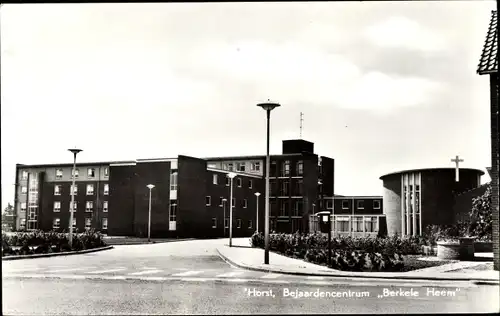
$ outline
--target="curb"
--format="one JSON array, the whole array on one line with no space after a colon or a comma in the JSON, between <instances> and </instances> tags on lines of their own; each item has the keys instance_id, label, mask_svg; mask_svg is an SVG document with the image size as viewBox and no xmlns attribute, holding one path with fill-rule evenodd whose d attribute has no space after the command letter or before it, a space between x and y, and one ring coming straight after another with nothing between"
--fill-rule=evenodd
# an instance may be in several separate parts
<instances>
[{"instance_id":1,"label":"curb","mask_svg":"<svg viewBox=\"0 0 500 316\"><path fill-rule=\"evenodd\" d=\"M44 254L22 255L12 256L8 256L2 257L2 261L16 260L25 259L31 259L48 257L61 256L74 255L79 254L83 254L101 251L111 249L115 247L111 246L104 246L106 247L102 247L84 250L68 252L52 253Z\"/></svg>"},{"instance_id":2,"label":"curb","mask_svg":"<svg viewBox=\"0 0 500 316\"><path fill-rule=\"evenodd\" d=\"M129 241L117 239L116 242L110 241L114 239L107 239L110 243L110 244L114 246L129 245L141 245L156 244L167 243L185 241L190 241L195 239L185 239L165 240L151 240L151 242L143 241Z\"/></svg>"},{"instance_id":3,"label":"curb","mask_svg":"<svg viewBox=\"0 0 500 316\"><path fill-rule=\"evenodd\" d=\"M239 268L253 271L294 275L307 276L339 277L349 278L384 279L418 280L439 281L463 281L474 282L475 284L488 285L500 285L499 280L491 279L479 279L463 277L445 277L410 275L406 275L390 276L392 275L380 276L360 275L356 272L351 272L351 274L316 273L312 272L312 273L293 271L285 271L276 269L255 267L237 263L221 253L221 252L217 247L217 252L222 259L229 264Z\"/></svg>"}]
</instances>

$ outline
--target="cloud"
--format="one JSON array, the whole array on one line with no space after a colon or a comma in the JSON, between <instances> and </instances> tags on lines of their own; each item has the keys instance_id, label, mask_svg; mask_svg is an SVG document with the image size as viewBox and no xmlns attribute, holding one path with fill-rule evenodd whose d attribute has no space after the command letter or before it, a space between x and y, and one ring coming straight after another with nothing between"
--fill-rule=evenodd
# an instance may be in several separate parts
<instances>
[{"instance_id":1,"label":"cloud","mask_svg":"<svg viewBox=\"0 0 500 316\"><path fill-rule=\"evenodd\" d=\"M447 47L447 41L442 37L438 35L438 32L434 32L421 26L420 24L408 18L399 16L393 16L378 24L375 24L367 27L364 32L364 36L375 45L390 48L407 48L425 51L439 51Z\"/></svg>"}]
</instances>

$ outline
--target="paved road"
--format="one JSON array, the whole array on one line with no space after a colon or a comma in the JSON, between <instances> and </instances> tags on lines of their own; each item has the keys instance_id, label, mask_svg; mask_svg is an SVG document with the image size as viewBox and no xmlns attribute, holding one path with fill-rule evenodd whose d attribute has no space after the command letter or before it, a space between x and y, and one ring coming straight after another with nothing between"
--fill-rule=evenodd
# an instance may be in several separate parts
<instances>
[{"instance_id":1,"label":"paved road","mask_svg":"<svg viewBox=\"0 0 500 316\"><path fill-rule=\"evenodd\" d=\"M82 255L2 262L3 274L3 313L13 315L74 314L152 314L193 313L197 314L302 313L355 313L486 312L499 311L499 286L479 286L464 282L454 284L439 282L352 280L341 278L295 276L249 271L232 267L217 257L215 247L221 240L207 241L192 241L162 244L118 246L111 250ZM354 297L314 297L314 291L326 293L352 291ZM377 297L400 288L420 295L407 297L395 296ZM451 291L445 296L427 295L428 289ZM313 297L294 298L292 293L312 292Z\"/></svg>"}]
</instances>

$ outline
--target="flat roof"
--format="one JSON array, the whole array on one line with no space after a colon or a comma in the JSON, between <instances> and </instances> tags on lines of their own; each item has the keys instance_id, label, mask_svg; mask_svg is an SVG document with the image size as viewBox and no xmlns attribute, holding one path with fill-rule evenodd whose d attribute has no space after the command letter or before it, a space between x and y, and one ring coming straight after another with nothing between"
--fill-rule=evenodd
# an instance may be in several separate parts
<instances>
[{"instance_id":1,"label":"flat roof","mask_svg":"<svg viewBox=\"0 0 500 316\"><path fill-rule=\"evenodd\" d=\"M415 172L432 171L455 171L455 168L449 167L445 168L427 168L411 169L394 172L383 175L378 179L382 180L386 177L388 176L400 174L405 173ZM479 169L467 168L458 168L461 170L475 171L479 173L479 174L484 176L485 172Z\"/></svg>"},{"instance_id":2,"label":"flat roof","mask_svg":"<svg viewBox=\"0 0 500 316\"><path fill-rule=\"evenodd\" d=\"M215 157L201 158L208 161L216 161L231 160L235 160L256 159L265 159L267 155L243 155L241 156L233 156L219 157ZM305 154L306 155L315 155L317 154L307 153L292 153L288 154L278 154L270 155L271 158L281 157L288 156L300 156Z\"/></svg>"}]
</instances>

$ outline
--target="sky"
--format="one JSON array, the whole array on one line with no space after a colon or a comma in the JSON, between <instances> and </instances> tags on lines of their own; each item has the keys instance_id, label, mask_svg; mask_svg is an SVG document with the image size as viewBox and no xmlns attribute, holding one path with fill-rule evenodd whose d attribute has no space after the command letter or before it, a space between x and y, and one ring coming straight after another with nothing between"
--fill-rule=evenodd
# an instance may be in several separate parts
<instances>
[{"instance_id":1,"label":"sky","mask_svg":"<svg viewBox=\"0 0 500 316\"><path fill-rule=\"evenodd\" d=\"M86 162L167 157L175 157L180 154L201 157L266 154L266 115L256 104L269 99L282 105L271 113L271 154L281 154L282 140L300 138L300 111L304 114L302 138L315 143L315 153L336 159L336 193L344 195L382 195L382 174L413 168L455 167L450 159L458 155L464 159L461 167L483 169L490 166L489 85L487 76L478 76L476 70L495 1L414 1L406 2L182 3L160 4L5 4L0 9L1 69L1 127L2 209L14 200L15 164L72 163L72 155L66 148L82 147L77 161ZM481 181L490 181L487 173Z\"/></svg>"}]
</instances>

